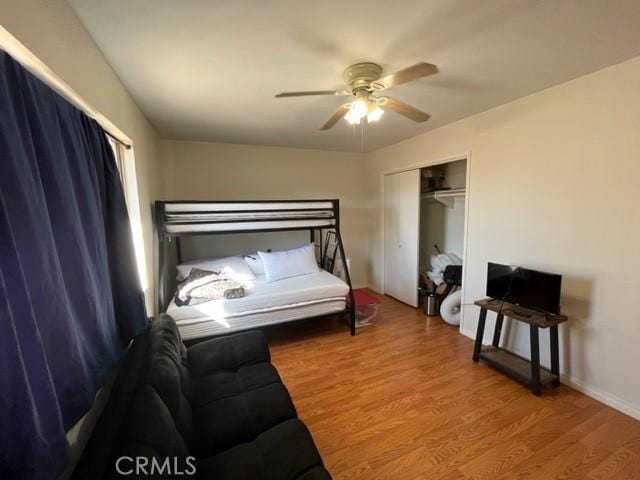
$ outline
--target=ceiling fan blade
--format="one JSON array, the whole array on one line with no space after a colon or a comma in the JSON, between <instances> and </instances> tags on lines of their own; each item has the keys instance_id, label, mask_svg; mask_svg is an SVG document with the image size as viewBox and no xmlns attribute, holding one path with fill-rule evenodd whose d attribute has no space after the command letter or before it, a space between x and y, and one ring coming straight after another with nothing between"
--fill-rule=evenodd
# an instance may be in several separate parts
<instances>
[{"instance_id":1,"label":"ceiling fan blade","mask_svg":"<svg viewBox=\"0 0 640 480\"><path fill-rule=\"evenodd\" d=\"M320 129L321 130L328 130L332 128L348 111L347 104L343 104L335 111Z\"/></svg>"},{"instance_id":2,"label":"ceiling fan blade","mask_svg":"<svg viewBox=\"0 0 640 480\"><path fill-rule=\"evenodd\" d=\"M337 96L350 95L351 93L347 91L324 90L326 91L306 91L286 92L280 93L275 95L275 98L300 97L301 96L315 96L328 95Z\"/></svg>"},{"instance_id":3,"label":"ceiling fan blade","mask_svg":"<svg viewBox=\"0 0 640 480\"><path fill-rule=\"evenodd\" d=\"M372 83L378 89L384 89L410 82L439 72L435 65L423 62L421 62L406 68L385 76Z\"/></svg>"},{"instance_id":4,"label":"ceiling fan blade","mask_svg":"<svg viewBox=\"0 0 640 480\"><path fill-rule=\"evenodd\" d=\"M387 97L388 99L387 103L383 105L383 108L387 108L408 118L416 122L422 122L427 121L430 117L430 115L415 108L410 105L391 97Z\"/></svg>"}]
</instances>

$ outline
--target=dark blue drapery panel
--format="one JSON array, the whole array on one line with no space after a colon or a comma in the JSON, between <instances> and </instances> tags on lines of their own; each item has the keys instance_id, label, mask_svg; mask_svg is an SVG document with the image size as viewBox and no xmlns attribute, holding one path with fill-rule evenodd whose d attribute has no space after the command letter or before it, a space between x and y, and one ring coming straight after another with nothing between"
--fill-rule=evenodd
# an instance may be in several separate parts
<instances>
[{"instance_id":1,"label":"dark blue drapery panel","mask_svg":"<svg viewBox=\"0 0 640 480\"><path fill-rule=\"evenodd\" d=\"M147 327L147 320L134 257L127 210L114 157L104 133L97 123L76 108L27 71L4 52L0 51L0 478L55 478L64 467L67 457L66 431L88 410L101 383L120 357L128 341Z\"/></svg>"}]
</instances>

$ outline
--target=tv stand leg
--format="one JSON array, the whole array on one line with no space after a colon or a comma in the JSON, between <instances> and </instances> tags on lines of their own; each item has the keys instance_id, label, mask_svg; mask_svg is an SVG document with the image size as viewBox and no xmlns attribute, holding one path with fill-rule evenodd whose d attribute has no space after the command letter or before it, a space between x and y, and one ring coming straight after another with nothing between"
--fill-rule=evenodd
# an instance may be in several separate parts
<instances>
[{"instance_id":1,"label":"tv stand leg","mask_svg":"<svg viewBox=\"0 0 640 480\"><path fill-rule=\"evenodd\" d=\"M503 323L504 315L502 314L498 314L496 320L493 339L493 343L492 343L494 347L499 347L500 340Z\"/></svg>"},{"instance_id":2,"label":"tv stand leg","mask_svg":"<svg viewBox=\"0 0 640 480\"><path fill-rule=\"evenodd\" d=\"M541 392L540 377L539 345L538 326L530 325L530 336L531 358L531 374L530 387L532 392L537 396L539 396Z\"/></svg>"},{"instance_id":3,"label":"tv stand leg","mask_svg":"<svg viewBox=\"0 0 640 480\"><path fill-rule=\"evenodd\" d=\"M473 360L477 362L479 361L479 356L482 346L482 342L484 334L487 312L486 308L481 308L478 323L475 341L473 355Z\"/></svg>"},{"instance_id":4,"label":"tv stand leg","mask_svg":"<svg viewBox=\"0 0 640 480\"><path fill-rule=\"evenodd\" d=\"M559 357L559 343L558 326L556 325L551 327L550 328L550 348L551 372L556 375L556 379L551 383L555 386L560 386Z\"/></svg>"}]
</instances>

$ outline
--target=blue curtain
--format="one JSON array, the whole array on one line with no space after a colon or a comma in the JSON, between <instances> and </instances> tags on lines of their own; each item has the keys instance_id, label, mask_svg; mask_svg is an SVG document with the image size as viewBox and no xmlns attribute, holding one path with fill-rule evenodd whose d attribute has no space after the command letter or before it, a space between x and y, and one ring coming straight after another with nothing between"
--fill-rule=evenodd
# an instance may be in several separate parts
<instances>
[{"instance_id":1,"label":"blue curtain","mask_svg":"<svg viewBox=\"0 0 640 480\"><path fill-rule=\"evenodd\" d=\"M128 217L121 184L113 153L100 126L27 71L4 52L0 53L0 479L55 479L67 462L66 431L89 409L102 382L121 356L129 340L144 330L148 323L134 257Z\"/></svg>"}]
</instances>

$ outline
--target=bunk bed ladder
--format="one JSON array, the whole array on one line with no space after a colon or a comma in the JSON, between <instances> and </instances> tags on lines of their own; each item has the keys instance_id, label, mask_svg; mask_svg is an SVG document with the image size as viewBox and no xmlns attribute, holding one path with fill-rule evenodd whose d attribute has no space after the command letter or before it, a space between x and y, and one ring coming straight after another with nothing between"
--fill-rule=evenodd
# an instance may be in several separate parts
<instances>
[{"instance_id":1,"label":"bunk bed ladder","mask_svg":"<svg viewBox=\"0 0 640 480\"><path fill-rule=\"evenodd\" d=\"M340 231L340 216L339 199L333 200L335 221L335 232L339 251L343 267L345 278L345 280L349 287L349 320L350 334L355 337L356 329L356 310L355 299L352 286L351 277Z\"/></svg>"}]
</instances>

